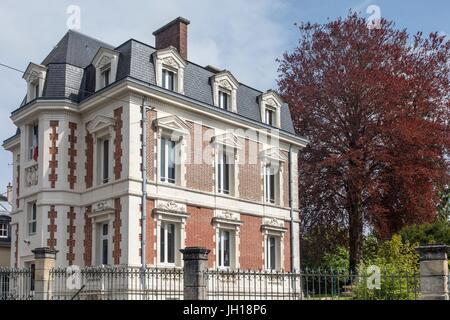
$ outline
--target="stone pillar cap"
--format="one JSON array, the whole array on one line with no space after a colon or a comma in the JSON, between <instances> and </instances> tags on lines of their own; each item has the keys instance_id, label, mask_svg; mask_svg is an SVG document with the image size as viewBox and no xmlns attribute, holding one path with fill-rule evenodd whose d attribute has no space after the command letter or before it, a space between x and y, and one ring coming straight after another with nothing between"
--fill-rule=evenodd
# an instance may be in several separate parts
<instances>
[{"instance_id":1,"label":"stone pillar cap","mask_svg":"<svg viewBox=\"0 0 450 320\"><path fill-rule=\"evenodd\" d=\"M208 249L201 247L188 247L184 249L180 249L180 251L183 255L183 260L207 260L208 258L208 254L212 251Z\"/></svg>"},{"instance_id":2,"label":"stone pillar cap","mask_svg":"<svg viewBox=\"0 0 450 320\"><path fill-rule=\"evenodd\" d=\"M416 250L420 255L420 259L421 261L428 260L445 260L447 259L447 255L450 251L450 246L443 244L434 244L430 245L423 245L416 248Z\"/></svg>"},{"instance_id":3,"label":"stone pillar cap","mask_svg":"<svg viewBox=\"0 0 450 320\"><path fill-rule=\"evenodd\" d=\"M36 256L34 257L38 259L41 258L56 258L56 254L58 251L53 248L45 247L43 248L37 248L33 250L32 249L32 253Z\"/></svg>"}]
</instances>

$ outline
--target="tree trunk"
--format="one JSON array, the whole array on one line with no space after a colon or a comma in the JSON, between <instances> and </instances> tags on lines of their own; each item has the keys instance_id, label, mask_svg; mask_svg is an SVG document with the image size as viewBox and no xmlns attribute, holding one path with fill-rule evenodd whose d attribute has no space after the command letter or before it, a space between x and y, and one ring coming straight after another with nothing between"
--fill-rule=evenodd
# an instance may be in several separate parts
<instances>
[{"instance_id":1,"label":"tree trunk","mask_svg":"<svg viewBox=\"0 0 450 320\"><path fill-rule=\"evenodd\" d=\"M361 210L359 203L359 199L358 192L354 190L355 189L350 186L347 201L347 208L349 216L349 270L353 272L356 271L358 265L362 258L363 234L363 218Z\"/></svg>"}]
</instances>

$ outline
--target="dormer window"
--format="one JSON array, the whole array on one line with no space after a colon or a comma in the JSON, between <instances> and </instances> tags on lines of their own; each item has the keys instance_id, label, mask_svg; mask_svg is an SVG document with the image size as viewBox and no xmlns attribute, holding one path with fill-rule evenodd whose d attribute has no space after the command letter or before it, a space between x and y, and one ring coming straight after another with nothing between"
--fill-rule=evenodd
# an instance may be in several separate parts
<instances>
[{"instance_id":1,"label":"dormer window","mask_svg":"<svg viewBox=\"0 0 450 320\"><path fill-rule=\"evenodd\" d=\"M173 71L163 68L162 73L162 87L165 89L172 91L176 91L176 75Z\"/></svg>"},{"instance_id":2,"label":"dormer window","mask_svg":"<svg viewBox=\"0 0 450 320\"><path fill-rule=\"evenodd\" d=\"M186 62L185 61L174 47L168 47L168 48L156 51L154 54L155 67L156 79L157 85L165 89L179 93L184 95L184 70L186 66Z\"/></svg>"},{"instance_id":3,"label":"dormer window","mask_svg":"<svg viewBox=\"0 0 450 320\"><path fill-rule=\"evenodd\" d=\"M262 122L268 125L273 127L280 128L281 126L281 109L283 102L277 93L271 90L270 90L263 94L259 97L259 101L261 114L261 118Z\"/></svg>"},{"instance_id":4,"label":"dormer window","mask_svg":"<svg viewBox=\"0 0 450 320\"><path fill-rule=\"evenodd\" d=\"M110 83L111 69L111 65L109 64L104 67L103 67L101 71L102 87L105 87L109 85Z\"/></svg>"},{"instance_id":5,"label":"dormer window","mask_svg":"<svg viewBox=\"0 0 450 320\"><path fill-rule=\"evenodd\" d=\"M45 66L39 65L32 63L30 63L24 74L23 78L27 81L28 85L27 92L27 103L42 96L46 77L47 72L47 68Z\"/></svg>"},{"instance_id":6,"label":"dormer window","mask_svg":"<svg viewBox=\"0 0 450 320\"><path fill-rule=\"evenodd\" d=\"M100 48L93 60L92 63L96 70L96 91L106 87L113 83L116 79L117 70L119 57L119 52L106 48Z\"/></svg>"},{"instance_id":7,"label":"dormer window","mask_svg":"<svg viewBox=\"0 0 450 320\"><path fill-rule=\"evenodd\" d=\"M219 90L219 107L222 109L228 110L230 103L230 94L227 92L221 90L220 92Z\"/></svg>"},{"instance_id":8,"label":"dormer window","mask_svg":"<svg viewBox=\"0 0 450 320\"><path fill-rule=\"evenodd\" d=\"M275 109L269 106L266 106L265 111L265 117L264 122L267 124L271 126L275 126L276 125L275 121L276 113Z\"/></svg>"},{"instance_id":9,"label":"dormer window","mask_svg":"<svg viewBox=\"0 0 450 320\"><path fill-rule=\"evenodd\" d=\"M214 105L222 109L227 110L234 112L237 112L237 91L239 84L232 74L228 71L225 70L218 73L211 77L211 82L213 91Z\"/></svg>"}]
</instances>

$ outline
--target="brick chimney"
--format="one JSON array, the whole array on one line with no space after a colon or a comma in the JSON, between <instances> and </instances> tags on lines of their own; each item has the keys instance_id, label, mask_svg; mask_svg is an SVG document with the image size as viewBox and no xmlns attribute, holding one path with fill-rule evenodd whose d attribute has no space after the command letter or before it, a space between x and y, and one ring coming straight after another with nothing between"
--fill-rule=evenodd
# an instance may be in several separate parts
<instances>
[{"instance_id":1,"label":"brick chimney","mask_svg":"<svg viewBox=\"0 0 450 320\"><path fill-rule=\"evenodd\" d=\"M188 46L187 42L188 32L188 26L191 22L183 17L179 17L152 33L155 37L155 46L157 50L166 48L170 46L175 47L183 58L187 60L188 52Z\"/></svg>"}]
</instances>

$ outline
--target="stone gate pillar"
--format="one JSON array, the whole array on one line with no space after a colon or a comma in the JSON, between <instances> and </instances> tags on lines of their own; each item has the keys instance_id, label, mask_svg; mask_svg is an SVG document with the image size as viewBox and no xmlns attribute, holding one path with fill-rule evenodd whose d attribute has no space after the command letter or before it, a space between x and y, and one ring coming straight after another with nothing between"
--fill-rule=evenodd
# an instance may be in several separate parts
<instances>
[{"instance_id":1,"label":"stone gate pillar","mask_svg":"<svg viewBox=\"0 0 450 320\"><path fill-rule=\"evenodd\" d=\"M55 265L56 256L57 250L50 248L37 248L31 252L33 252L35 257L35 300L48 300L50 297L51 284L50 281L50 271Z\"/></svg>"},{"instance_id":2,"label":"stone gate pillar","mask_svg":"<svg viewBox=\"0 0 450 320\"><path fill-rule=\"evenodd\" d=\"M449 300L448 275L448 258L447 254L450 248L448 245L427 245L418 247L417 250L420 255L420 295L422 300Z\"/></svg>"},{"instance_id":3,"label":"stone gate pillar","mask_svg":"<svg viewBox=\"0 0 450 320\"><path fill-rule=\"evenodd\" d=\"M204 272L207 271L208 265L208 255L211 251L209 249L198 247L190 247L180 250L183 255L184 265L184 300L207 300L207 281Z\"/></svg>"}]
</instances>

